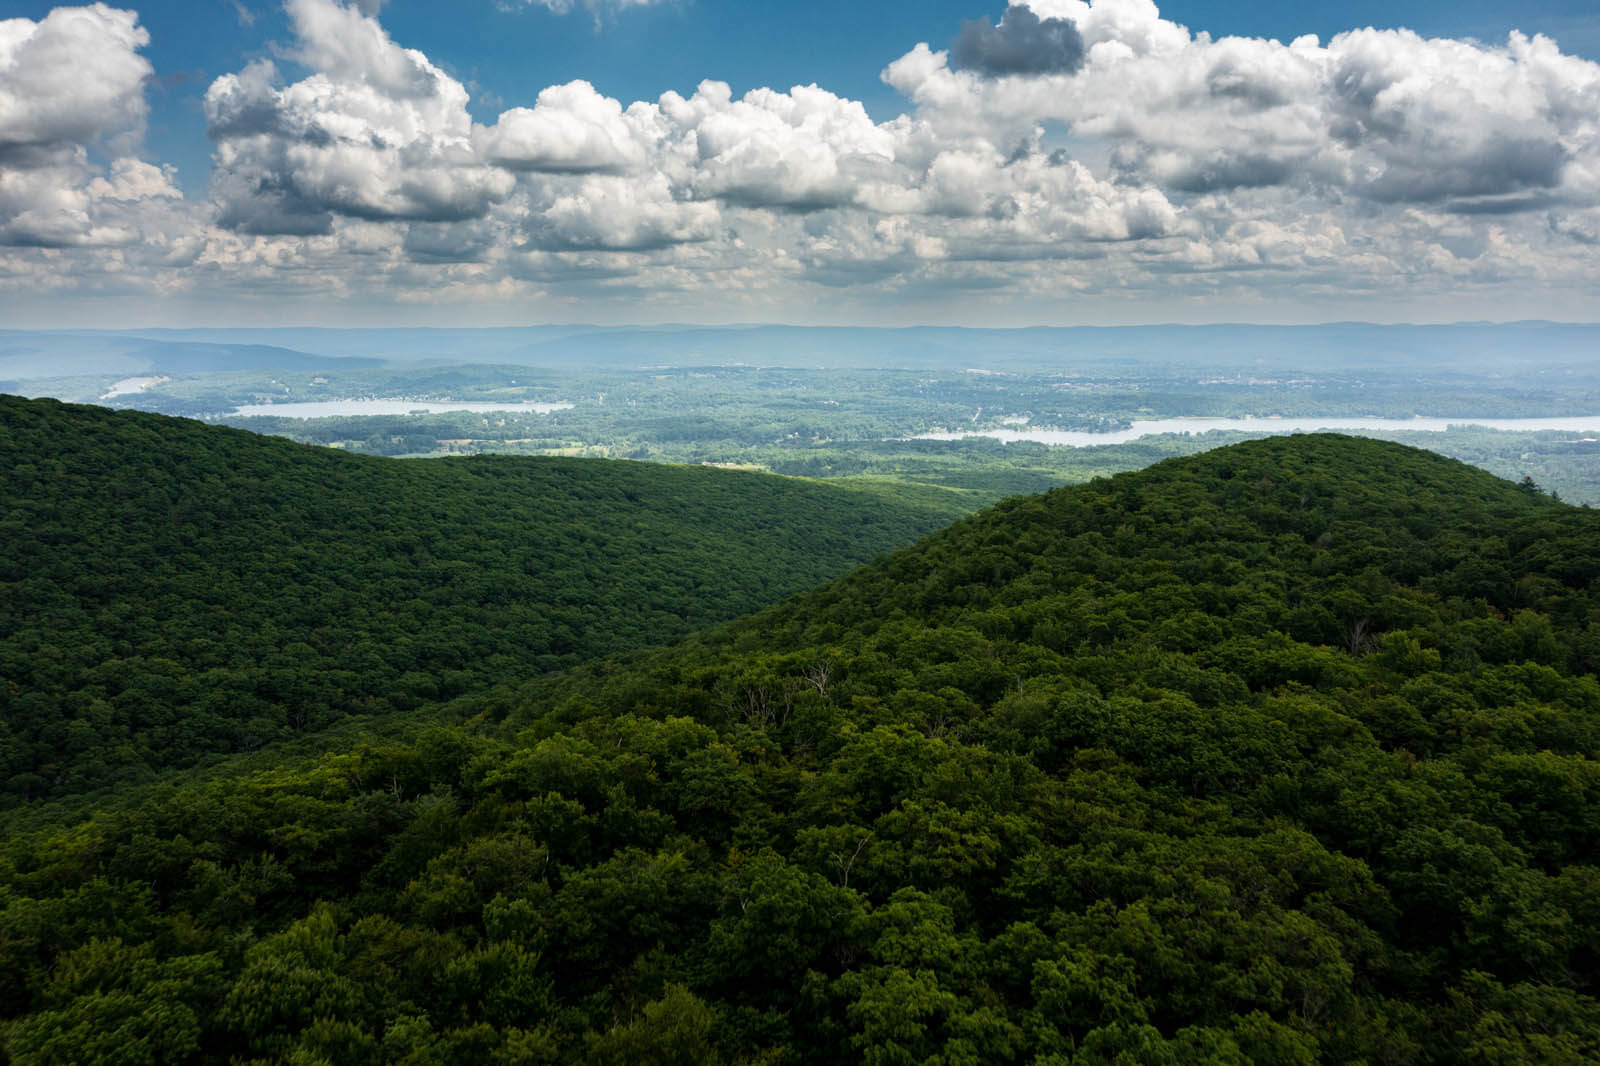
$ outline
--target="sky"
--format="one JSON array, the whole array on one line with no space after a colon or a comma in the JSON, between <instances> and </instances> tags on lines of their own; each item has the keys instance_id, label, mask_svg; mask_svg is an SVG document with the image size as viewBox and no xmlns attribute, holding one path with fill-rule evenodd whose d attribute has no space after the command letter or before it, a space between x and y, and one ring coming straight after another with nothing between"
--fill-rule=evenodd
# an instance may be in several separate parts
<instances>
[{"instance_id":1,"label":"sky","mask_svg":"<svg viewBox=\"0 0 1600 1066\"><path fill-rule=\"evenodd\" d=\"M59 7L7 0L0 17L0 324L13 327L758 322L958 325L1600 319L1600 8L1593 1L1363 0L1308 9L1260 0L1083 0L755 3L744 0L219 0Z\"/></svg>"}]
</instances>

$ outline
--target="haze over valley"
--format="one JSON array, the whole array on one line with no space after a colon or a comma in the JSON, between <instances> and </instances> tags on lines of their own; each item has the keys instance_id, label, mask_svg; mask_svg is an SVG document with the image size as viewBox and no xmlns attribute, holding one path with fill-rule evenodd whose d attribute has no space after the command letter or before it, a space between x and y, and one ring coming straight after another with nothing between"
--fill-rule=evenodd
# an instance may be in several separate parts
<instances>
[{"instance_id":1,"label":"haze over valley","mask_svg":"<svg viewBox=\"0 0 1600 1066\"><path fill-rule=\"evenodd\" d=\"M8 333L0 362L11 392L189 416L365 453L415 456L483 453L582 456L728 465L813 477L883 477L951 488L977 505L1268 433L1335 429L1410 443L1472 462L1514 481L1526 477L1577 503L1600 502L1600 328L1549 323L1432 326L1152 327L998 330L755 327L547 328L484 330L228 330Z\"/></svg>"}]
</instances>

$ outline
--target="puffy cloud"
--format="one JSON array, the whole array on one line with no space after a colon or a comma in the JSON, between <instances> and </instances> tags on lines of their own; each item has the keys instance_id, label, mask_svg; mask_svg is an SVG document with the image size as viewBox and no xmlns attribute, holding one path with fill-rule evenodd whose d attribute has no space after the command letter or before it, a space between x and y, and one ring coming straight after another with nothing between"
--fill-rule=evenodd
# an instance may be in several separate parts
<instances>
[{"instance_id":1,"label":"puffy cloud","mask_svg":"<svg viewBox=\"0 0 1600 1066\"><path fill-rule=\"evenodd\" d=\"M149 62L137 53L150 39L134 13L98 4L88 7L55 9L39 22L18 18L0 21L0 152L8 156L16 149L88 142L100 136L136 130L147 115L143 87L153 72Z\"/></svg>"},{"instance_id":2,"label":"puffy cloud","mask_svg":"<svg viewBox=\"0 0 1600 1066\"><path fill-rule=\"evenodd\" d=\"M544 250L583 250L638 251L661 249L679 244L709 240L719 232L719 212L712 204L688 203L675 198L665 175L653 174L638 180L602 175L588 176L575 188L563 190L526 223L526 247Z\"/></svg>"},{"instance_id":3,"label":"puffy cloud","mask_svg":"<svg viewBox=\"0 0 1600 1066\"><path fill-rule=\"evenodd\" d=\"M875 125L861 105L810 85L783 93L759 88L736 100L724 83L706 82L688 99L669 92L656 104L636 104L625 110L581 82L544 91L535 109L509 112L478 136L479 145L493 160L528 172L522 228L530 248L644 250L719 240L731 233L768 236L782 225L768 214L817 215L810 237L862 249L873 244L855 239L841 243L838 233L875 233L856 214L904 216L892 229L901 236L884 254L899 261L932 248L945 255L990 259L1007 240L1016 244L1015 257L1059 255L1062 242L1130 241L1163 236L1182 228L1177 209L1156 189L1122 187L1094 177L1084 165L1046 157L1033 146L1002 151L982 137L950 137L928 124L907 120ZM765 240L743 244L746 255Z\"/></svg>"},{"instance_id":4,"label":"puffy cloud","mask_svg":"<svg viewBox=\"0 0 1600 1066\"><path fill-rule=\"evenodd\" d=\"M1070 19L1052 17L1042 19L1027 5L1010 6L998 26L991 25L987 18L963 22L953 53L957 63L989 76L1028 75L1077 72L1084 60L1085 46L1083 38Z\"/></svg>"},{"instance_id":5,"label":"puffy cloud","mask_svg":"<svg viewBox=\"0 0 1600 1066\"><path fill-rule=\"evenodd\" d=\"M416 101L421 116L448 125L457 120L455 110L466 91L438 69L419 51L395 45L376 18L375 4L347 5L339 0L286 0L285 7L297 34L296 59L336 84L367 83L389 98Z\"/></svg>"},{"instance_id":6,"label":"puffy cloud","mask_svg":"<svg viewBox=\"0 0 1600 1066\"><path fill-rule=\"evenodd\" d=\"M31 153L24 166L8 165L0 170L0 244L46 247L124 243L133 239L136 234L119 228L97 225L90 212L91 200L87 190L90 169L82 149L69 149L46 156Z\"/></svg>"},{"instance_id":7,"label":"puffy cloud","mask_svg":"<svg viewBox=\"0 0 1600 1066\"><path fill-rule=\"evenodd\" d=\"M185 216L171 168L161 168L129 156L113 161L107 177L89 164L82 148L64 152L54 164L0 170L0 243L47 248L126 245L139 241L163 242L162 230L176 231L176 237L194 226L195 218Z\"/></svg>"},{"instance_id":8,"label":"puffy cloud","mask_svg":"<svg viewBox=\"0 0 1600 1066\"><path fill-rule=\"evenodd\" d=\"M302 80L279 88L277 68L264 61L217 79L206 92L205 110L215 150L212 190L223 225L254 234L322 234L332 232L335 215L360 219L456 222L481 217L511 192L515 180L504 170L483 163L473 148L467 90L418 51L397 46L373 17L335 0L288 0L287 8L299 39L296 58L315 72Z\"/></svg>"},{"instance_id":9,"label":"puffy cloud","mask_svg":"<svg viewBox=\"0 0 1600 1066\"><path fill-rule=\"evenodd\" d=\"M1329 135L1352 157L1349 184L1362 194L1383 202L1450 202L1459 209L1513 209L1544 205L1552 196L1594 198L1600 187L1565 187L1564 172L1570 163L1600 161L1600 66L1563 57L1550 40L1513 34L1506 47L1490 49L1459 41L1426 41L1408 31L1363 30L1337 36L1326 50Z\"/></svg>"},{"instance_id":10,"label":"puffy cloud","mask_svg":"<svg viewBox=\"0 0 1600 1066\"><path fill-rule=\"evenodd\" d=\"M1023 0L1043 20L1057 19L1069 21L1077 28L1092 57L1098 48L1101 58L1122 55L1158 56L1171 54L1182 49L1188 42L1190 35L1185 28L1162 18L1154 0L1046 0Z\"/></svg>"},{"instance_id":11,"label":"puffy cloud","mask_svg":"<svg viewBox=\"0 0 1600 1066\"><path fill-rule=\"evenodd\" d=\"M128 156L113 161L109 177L96 177L89 184L89 194L96 199L105 201L132 202L159 199L180 200L183 193L176 187L174 168L161 167Z\"/></svg>"},{"instance_id":12,"label":"puffy cloud","mask_svg":"<svg viewBox=\"0 0 1600 1066\"><path fill-rule=\"evenodd\" d=\"M813 86L797 87L785 93L759 88L736 100L725 83L707 81L689 98L669 91L656 103L636 103L625 109L581 81L545 89L532 109L520 108L505 112L492 127L479 127L474 142L487 161L526 173L546 202L563 194L559 176L612 175L627 181L585 183L577 198L584 201L596 190L632 187L639 203L681 202L805 212L870 200L876 184L900 182L905 177L894 169L896 133L872 122L862 105ZM698 223L688 229L697 241L704 229Z\"/></svg>"},{"instance_id":13,"label":"puffy cloud","mask_svg":"<svg viewBox=\"0 0 1600 1066\"><path fill-rule=\"evenodd\" d=\"M670 92L661 97L660 111L673 126L674 157L665 161L694 197L713 198L742 206L808 210L851 203L894 157L894 135L873 123L862 105L814 86L796 87L786 94L760 88L735 101L725 83L705 82L688 100Z\"/></svg>"},{"instance_id":14,"label":"puffy cloud","mask_svg":"<svg viewBox=\"0 0 1600 1066\"><path fill-rule=\"evenodd\" d=\"M618 101L602 96L587 82L578 81L541 90L534 108L515 108L503 113L493 127L478 130L477 146L489 162L515 170L584 173L638 170L648 163L657 111L651 105L635 104L625 113Z\"/></svg>"},{"instance_id":15,"label":"puffy cloud","mask_svg":"<svg viewBox=\"0 0 1600 1066\"><path fill-rule=\"evenodd\" d=\"M138 52L149 40L135 13L100 5L55 9L39 22L19 18L0 21L0 243L36 247L108 246L139 241L145 224L142 202L177 199L172 173L125 154L136 147L146 114L144 87L153 69ZM106 149L116 156L107 172L90 151Z\"/></svg>"}]
</instances>

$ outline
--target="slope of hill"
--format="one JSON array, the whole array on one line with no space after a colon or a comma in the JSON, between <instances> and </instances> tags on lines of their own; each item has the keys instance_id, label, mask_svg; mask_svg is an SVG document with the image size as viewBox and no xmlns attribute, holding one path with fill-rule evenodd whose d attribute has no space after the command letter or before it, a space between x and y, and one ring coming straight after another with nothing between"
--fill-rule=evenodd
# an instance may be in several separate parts
<instances>
[{"instance_id":1,"label":"slope of hill","mask_svg":"<svg viewBox=\"0 0 1600 1066\"><path fill-rule=\"evenodd\" d=\"M531 683L498 732L488 719L243 780L212 782L70 828L9 841L0 867L0 1032L13 1061L413 1063L1508 1063L1600 1061L1600 682L1600 519L1437 456L1379 442L1316 436L1254 442L994 508L804 596L663 651Z\"/></svg>"},{"instance_id":2,"label":"slope of hill","mask_svg":"<svg viewBox=\"0 0 1600 1066\"><path fill-rule=\"evenodd\" d=\"M961 509L930 492L918 497L718 470L585 460L379 462L178 419L0 397L0 690L0 773L8 800L77 791L214 753L249 749L353 715L381 715L631 647L676 640L694 629L772 603L935 528Z\"/></svg>"}]
</instances>

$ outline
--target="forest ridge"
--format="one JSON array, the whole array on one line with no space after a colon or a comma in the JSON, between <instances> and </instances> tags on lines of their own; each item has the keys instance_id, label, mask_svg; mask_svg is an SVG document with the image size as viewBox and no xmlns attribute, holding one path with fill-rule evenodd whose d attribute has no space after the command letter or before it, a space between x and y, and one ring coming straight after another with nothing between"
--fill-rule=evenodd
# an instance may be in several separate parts
<instances>
[{"instance_id":1,"label":"forest ridge","mask_svg":"<svg viewBox=\"0 0 1600 1066\"><path fill-rule=\"evenodd\" d=\"M1599 518L1440 456L1381 442L1314 434L1243 444L996 506L780 605L653 650L583 664L454 701L458 720L286 760L268 773L198 780L8 838L0 855L0 1035L13 1062L596 1063L1344 1063L1591 1062L1600 1056L1600 766Z\"/></svg>"}]
</instances>

